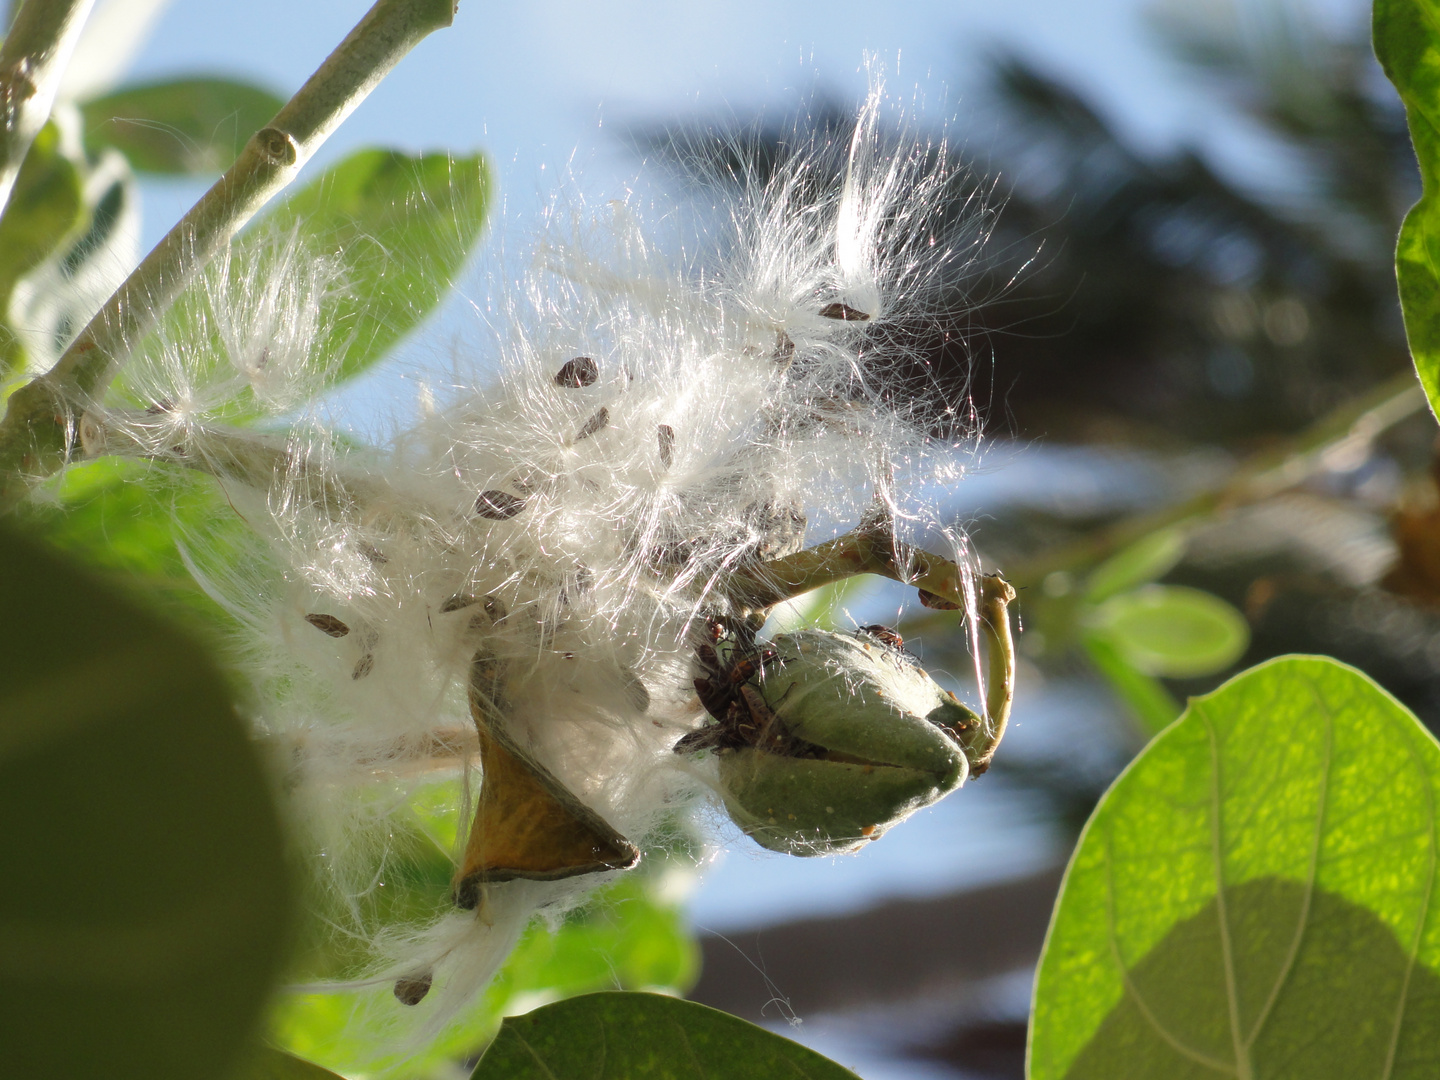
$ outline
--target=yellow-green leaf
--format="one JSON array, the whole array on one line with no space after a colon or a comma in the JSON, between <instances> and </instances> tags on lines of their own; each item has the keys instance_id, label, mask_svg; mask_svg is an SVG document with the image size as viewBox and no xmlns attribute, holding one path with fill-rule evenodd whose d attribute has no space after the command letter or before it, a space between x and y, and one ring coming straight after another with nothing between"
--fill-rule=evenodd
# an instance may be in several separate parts
<instances>
[{"instance_id":1,"label":"yellow-green leaf","mask_svg":"<svg viewBox=\"0 0 1440 1080\"><path fill-rule=\"evenodd\" d=\"M1440 746L1407 710L1360 672L1323 657L1287 657L1259 666L1191 703L1181 720L1156 739L1114 784L1091 817L1067 874L1037 978L1030 1047L1029 1080L1218 1080L1222 1077L1419 1080L1440 1075L1440 838Z\"/></svg>"},{"instance_id":2,"label":"yellow-green leaf","mask_svg":"<svg viewBox=\"0 0 1440 1080\"><path fill-rule=\"evenodd\" d=\"M1112 597L1089 612L1084 619L1087 635L1107 638L1132 666L1147 675L1177 678L1199 676L1224 670L1240 658L1249 644L1249 629L1243 615L1222 599L1204 591L1181 586L1149 585Z\"/></svg>"},{"instance_id":3,"label":"yellow-green leaf","mask_svg":"<svg viewBox=\"0 0 1440 1080\"><path fill-rule=\"evenodd\" d=\"M434 309L447 292L481 234L490 198L491 182L488 168L482 156L454 157L444 153L415 156L377 149L357 152L293 194L265 218L262 228L284 234L295 228L312 252L336 258L341 268L337 291L327 302L332 347L341 357L336 374L341 379L356 375L378 359Z\"/></svg>"},{"instance_id":4,"label":"yellow-green leaf","mask_svg":"<svg viewBox=\"0 0 1440 1080\"><path fill-rule=\"evenodd\" d=\"M12 293L22 277L45 261L80 224L83 209L80 177L74 164L61 152L59 133L53 124L47 124L35 139L23 163L10 198L0 218L0 384L8 370L20 370L23 358L19 338L7 327Z\"/></svg>"},{"instance_id":5,"label":"yellow-green leaf","mask_svg":"<svg viewBox=\"0 0 1440 1080\"><path fill-rule=\"evenodd\" d=\"M1376 0L1373 10L1373 37L1376 56L1402 98L1422 178L1422 196L1404 219L1397 244L1396 271L1406 332L1417 371L1434 411L1440 401L1440 8L1431 0Z\"/></svg>"}]
</instances>

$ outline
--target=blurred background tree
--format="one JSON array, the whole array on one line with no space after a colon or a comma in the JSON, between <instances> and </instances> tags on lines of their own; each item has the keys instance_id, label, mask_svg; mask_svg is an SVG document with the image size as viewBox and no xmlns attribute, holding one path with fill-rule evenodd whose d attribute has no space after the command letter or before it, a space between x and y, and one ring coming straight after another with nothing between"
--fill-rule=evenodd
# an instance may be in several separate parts
<instances>
[{"instance_id":1,"label":"blurred background tree","mask_svg":"<svg viewBox=\"0 0 1440 1080\"><path fill-rule=\"evenodd\" d=\"M974 401L996 456L1082 462L1079 490L1014 491L970 528L986 567L1002 567L1018 588L1031 681L1102 680L1114 695L1113 723L1001 754L996 772L1040 798L1060 827L1075 832L1120 766L1194 694L1208 691L1239 669L1288 652L1326 653L1366 670L1440 731L1440 511L1432 474L1436 425L1414 380L1394 283L1394 235L1420 187L1401 106L1374 60L1365 26L1341 37L1300 5L1263 0L1250 4L1165 4L1149 10L1155 43L1248 128L1265 173L1237 178L1194 149L1158 154L1136 148L1085 95L1015 54L994 56L982 109L968 100L966 127L933 152L961 156L971 167L939 229L967 235L981 214L989 238L951 268L964 319L913 327L917 377L941 379L953 401ZM1054 873L938 901L895 903L859 916L770 927L746 950L802 1011L859 1006L894 1005L946 977L940 966L966 956L972 997L949 990L954 1012L910 1043L909 1051L972 1076L1023 1076L1024 1020L1003 977L1040 948ZM637 142L710 184L767 175L799 145L848 134L847 110L822 103L795 128L757 122L698 138L671 124L641 130ZM729 947L709 940L698 997L743 1013L739 986L755 981ZM936 614L916 611L899 627L907 640L923 639L927 666L964 670L964 640ZM820 943L880 925L886 943L846 957L850 975L815 962ZM948 925L969 928L947 949Z\"/></svg>"}]
</instances>

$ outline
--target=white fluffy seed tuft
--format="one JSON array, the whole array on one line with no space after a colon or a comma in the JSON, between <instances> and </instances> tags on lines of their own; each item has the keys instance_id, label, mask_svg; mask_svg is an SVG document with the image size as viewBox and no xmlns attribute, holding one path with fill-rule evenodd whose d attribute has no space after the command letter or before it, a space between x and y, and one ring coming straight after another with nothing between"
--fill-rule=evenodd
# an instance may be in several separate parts
<instances>
[{"instance_id":1,"label":"white fluffy seed tuft","mask_svg":"<svg viewBox=\"0 0 1440 1080\"><path fill-rule=\"evenodd\" d=\"M314 946L319 974L381 988L371 1006L389 1024L408 1011L387 994L394 980L433 972L433 989L416 1013L432 1028L486 984L536 910L563 911L609 876L496 885L478 914L449 909L445 878L463 849L474 782L475 733L465 698L471 659L480 651L504 663L510 736L618 830L644 849L706 793L707 778L671 751L702 716L692 688L695 626L724 606L715 584L732 568L799 550L810 521L852 526L878 496L915 529L938 524L933 494L962 474L960 450L976 437L953 420L971 414L912 377L914 328L952 314L960 269L979 254L990 212L978 202L966 211L969 228L937 235L935 222L954 216L957 181L943 145L880 135L880 92L872 93L847 145L812 144L768 176L721 190L703 235L679 253L658 245L646 214L626 203L552 213L530 272L495 300L496 348L470 384L452 386L384 450L348 450L328 425L308 416L271 440L222 426L237 411L286 416L326 381L332 357L318 354L320 297L342 286L330 265L285 236L231 254L209 273L198 304L139 359L127 390L145 409L91 413L86 446L201 465L220 476L230 501L264 542L253 550L217 549L205 534L183 537L194 572L245 628L244 661L256 678L256 722L276 748L316 872L312 899L332 933ZM392 904L419 867L433 869L428 903Z\"/></svg>"}]
</instances>

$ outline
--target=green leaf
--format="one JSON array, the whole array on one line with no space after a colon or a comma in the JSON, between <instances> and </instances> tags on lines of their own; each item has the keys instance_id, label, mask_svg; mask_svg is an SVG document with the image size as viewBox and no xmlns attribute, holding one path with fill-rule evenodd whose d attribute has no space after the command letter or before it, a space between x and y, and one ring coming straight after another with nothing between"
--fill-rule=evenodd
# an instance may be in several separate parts
<instances>
[{"instance_id":1,"label":"green leaf","mask_svg":"<svg viewBox=\"0 0 1440 1080\"><path fill-rule=\"evenodd\" d=\"M200 537L207 552L254 554L254 537L231 506L215 478L178 466L110 457L84 462L68 468L53 487L54 499L24 507L26 518L51 544L118 582L129 582L145 589L149 598L189 625L203 625L211 630L234 630L234 619L199 587L180 551L179 537L188 536L193 546Z\"/></svg>"},{"instance_id":2,"label":"green leaf","mask_svg":"<svg viewBox=\"0 0 1440 1080\"><path fill-rule=\"evenodd\" d=\"M1221 671L1239 659L1249 645L1249 629L1243 615L1224 600L1200 590L1178 586L1150 585L1110 598L1087 613L1084 620L1088 634L1107 637L1125 659L1139 671L1150 675L1177 678L1198 676Z\"/></svg>"},{"instance_id":3,"label":"green leaf","mask_svg":"<svg viewBox=\"0 0 1440 1080\"><path fill-rule=\"evenodd\" d=\"M523 938L494 987L494 996L507 1004L525 994L542 993L564 997L606 988L688 990L699 976L699 949L679 904L662 900L663 884L650 871L628 875L600 891L554 933L537 924Z\"/></svg>"},{"instance_id":4,"label":"green leaf","mask_svg":"<svg viewBox=\"0 0 1440 1080\"><path fill-rule=\"evenodd\" d=\"M188 174L222 172L230 166L250 136L268 123L284 104L281 99L267 91L242 82L216 78L191 78L125 86L81 104L87 150L93 154L108 146L121 151L136 171L166 174Z\"/></svg>"},{"instance_id":5,"label":"green leaf","mask_svg":"<svg viewBox=\"0 0 1440 1080\"><path fill-rule=\"evenodd\" d=\"M446 294L481 234L490 198L491 180L483 158L434 154L417 157L376 149L357 152L296 192L264 219L264 229L284 235L295 229L311 251L337 259L341 289L326 299L324 315L330 329L329 352L339 358L335 379L351 378L388 353L391 347L425 318Z\"/></svg>"},{"instance_id":6,"label":"green leaf","mask_svg":"<svg viewBox=\"0 0 1440 1080\"><path fill-rule=\"evenodd\" d=\"M1112 640L1102 635L1083 634L1081 640L1089 657L1116 693L1128 707L1147 735L1156 735L1181 715L1181 708L1169 691L1154 677L1136 669Z\"/></svg>"},{"instance_id":7,"label":"green leaf","mask_svg":"<svg viewBox=\"0 0 1440 1080\"><path fill-rule=\"evenodd\" d=\"M1088 579L1084 599L1091 603L1099 603L1114 595L1158 579L1175 566L1185 554L1187 541L1184 531L1177 529L1163 529L1147 535L1102 563L1092 571Z\"/></svg>"},{"instance_id":8,"label":"green leaf","mask_svg":"<svg viewBox=\"0 0 1440 1080\"><path fill-rule=\"evenodd\" d=\"M221 1073L250 1042L282 957L289 920L289 893L279 823L257 752L212 662L184 634L31 541L3 532L0 542L0 805L0 859L6 885L0 892L0 1014L5 1017L4 1071L7 1075L185 1080Z\"/></svg>"},{"instance_id":9,"label":"green leaf","mask_svg":"<svg viewBox=\"0 0 1440 1080\"><path fill-rule=\"evenodd\" d=\"M700 950L670 885L671 874L690 873L687 867L666 867L670 860L652 855L638 870L603 888L553 932L543 922L532 923L479 1003L463 1012L418 1054L380 1056L354 1023L357 1012L401 1009L389 984L362 991L338 991L331 994L287 994L278 1003L271 1029L274 1040L300 1055L336 1067L371 1071L403 1062L407 1076L438 1075L484 1046L500 1025L501 1017L524 999L562 998L605 988L688 990L700 972ZM441 907L451 907L451 880L455 864L433 865L432 880L424 884L416 870L429 863L414 857L419 850L406 841L407 856L383 877L392 893L386 917L428 919ZM457 785L446 783L419 797L419 816L435 840L444 840L452 829ZM310 935L302 979L315 973L315 959L342 960L351 968L329 969L331 974L358 971L361 955L321 945ZM425 802L446 806L445 822L432 830Z\"/></svg>"},{"instance_id":10,"label":"green leaf","mask_svg":"<svg viewBox=\"0 0 1440 1080\"><path fill-rule=\"evenodd\" d=\"M699 1004L657 994L608 992L582 996L541 1008L523 1016L507 1018L473 1073L475 1080L701 1080L717 1077L743 1077L747 1080L855 1080L855 1074L811 1050L740 1019Z\"/></svg>"},{"instance_id":11,"label":"green leaf","mask_svg":"<svg viewBox=\"0 0 1440 1080\"><path fill-rule=\"evenodd\" d=\"M83 207L80 178L75 165L62 154L58 129L48 122L33 142L19 172L14 189L0 219L0 383L5 374L23 369L24 359L20 341L9 327L11 298L17 283L55 251L80 223Z\"/></svg>"},{"instance_id":12,"label":"green leaf","mask_svg":"<svg viewBox=\"0 0 1440 1080\"><path fill-rule=\"evenodd\" d=\"M1422 180L1422 195L1402 223L1396 251L1396 270L1405 328L1416 369L1434 411L1440 401L1440 16L1433 3L1420 0L1376 0L1373 10L1373 39L1376 56L1402 98Z\"/></svg>"},{"instance_id":13,"label":"green leaf","mask_svg":"<svg viewBox=\"0 0 1440 1080\"><path fill-rule=\"evenodd\" d=\"M1440 914L1435 882L1440 864L1440 746L1409 712L1362 673L1323 657L1287 657L1258 666L1191 704L1180 721L1152 742L1111 788L1090 819L1067 873L1037 978L1029 1063L1029 1080L1195 1080L1219 1077L1418 1080L1440 1075Z\"/></svg>"},{"instance_id":14,"label":"green leaf","mask_svg":"<svg viewBox=\"0 0 1440 1080\"><path fill-rule=\"evenodd\" d=\"M455 158L442 154L412 157L382 149L355 153L300 190L235 241L234 247L181 295L118 378L114 392L135 406L150 407L156 401L135 391L156 371L163 386L176 354L183 355L189 377L207 403L208 416L236 423L295 408L294 387L302 399L368 369L433 310L449 289L481 233L490 192L489 172L482 157ZM262 403L241 370L277 372L283 399ZM315 318L314 332L296 327L291 308L297 289Z\"/></svg>"}]
</instances>

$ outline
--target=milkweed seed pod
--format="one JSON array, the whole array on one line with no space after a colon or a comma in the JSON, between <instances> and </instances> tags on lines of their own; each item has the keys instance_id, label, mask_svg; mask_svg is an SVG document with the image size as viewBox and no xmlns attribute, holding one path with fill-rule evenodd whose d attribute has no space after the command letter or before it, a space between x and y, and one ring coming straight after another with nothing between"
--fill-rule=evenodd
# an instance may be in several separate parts
<instances>
[{"instance_id":1,"label":"milkweed seed pod","mask_svg":"<svg viewBox=\"0 0 1440 1080\"><path fill-rule=\"evenodd\" d=\"M85 448L198 467L219 478L227 527L177 520L188 565L234 620L257 729L278 751L301 847L310 853L319 941L315 977L375 991L358 1015L438 1024L482 989L533 917L560 918L598 885L656 860L682 820L718 789L735 820L763 845L803 855L851 849L964 781L967 761L945 729L974 719L884 640L804 632L775 639L778 656L736 693L761 697L804 750L769 756L717 750L720 771L674 747L703 734L693 691L696 633L709 619L757 616L727 585L737 573L803 552L807 531L842 530L880 505L901 528L942 537L950 561L967 564L967 547L936 498L959 480L977 443L969 406L944 400L915 343L915 327L952 326L965 266L978 259L991 214L977 185L962 183L943 145L881 132L879 92L873 93L847 142L815 140L773 171L709 193L696 234L674 244L677 213L622 201L552 214L522 273L505 275L485 308L489 353L427 376L417 411L376 447L361 447L312 400L347 340L326 323L326 297L346 292L329 263L273 237L251 263L237 255L202 278L193 316L136 358L123 407L92 407L80 428ZM539 863L500 842L531 800L543 800L580 854ZM238 430L225 419L269 413L269 422Z\"/></svg>"},{"instance_id":2,"label":"milkweed seed pod","mask_svg":"<svg viewBox=\"0 0 1440 1080\"><path fill-rule=\"evenodd\" d=\"M696 685L716 722L676 747L683 752L711 745L718 760L718 786L731 819L762 846L795 855L825 855L849 852L876 838L916 810L935 802L964 783L969 770L961 739L984 721L931 679L912 656L873 633L847 634L813 630L779 635L750 660L729 649L724 668Z\"/></svg>"}]
</instances>

